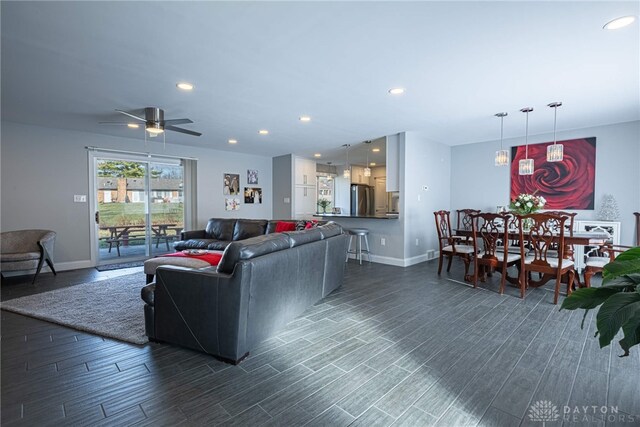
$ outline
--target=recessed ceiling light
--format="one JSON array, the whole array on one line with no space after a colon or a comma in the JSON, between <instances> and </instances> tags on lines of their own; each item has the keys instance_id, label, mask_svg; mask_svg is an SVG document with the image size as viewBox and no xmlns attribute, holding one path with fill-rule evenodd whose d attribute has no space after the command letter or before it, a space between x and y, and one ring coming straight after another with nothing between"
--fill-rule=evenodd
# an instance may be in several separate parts
<instances>
[{"instance_id":1,"label":"recessed ceiling light","mask_svg":"<svg viewBox=\"0 0 640 427\"><path fill-rule=\"evenodd\" d=\"M182 89L180 90L190 91L194 89L194 85L190 83L184 82L180 82L176 84L177 88Z\"/></svg>"},{"instance_id":2,"label":"recessed ceiling light","mask_svg":"<svg viewBox=\"0 0 640 427\"><path fill-rule=\"evenodd\" d=\"M269 134L269 131L264 129L261 130L260 129L258 133L262 135L266 135Z\"/></svg>"},{"instance_id":3,"label":"recessed ceiling light","mask_svg":"<svg viewBox=\"0 0 640 427\"><path fill-rule=\"evenodd\" d=\"M375 152L380 152L380 148L373 148L372 151Z\"/></svg>"},{"instance_id":4,"label":"recessed ceiling light","mask_svg":"<svg viewBox=\"0 0 640 427\"><path fill-rule=\"evenodd\" d=\"M388 92L393 95L397 95L402 94L406 91L404 90L406 89L398 87L396 88L390 88Z\"/></svg>"},{"instance_id":5,"label":"recessed ceiling light","mask_svg":"<svg viewBox=\"0 0 640 427\"><path fill-rule=\"evenodd\" d=\"M635 16L623 16L625 17L620 17L613 20L607 23L602 27L605 29L610 30L614 30L622 28L627 26L631 24L635 21Z\"/></svg>"},{"instance_id":6,"label":"recessed ceiling light","mask_svg":"<svg viewBox=\"0 0 640 427\"><path fill-rule=\"evenodd\" d=\"M233 139L229 139L228 142L230 144L236 144L237 142L237 140Z\"/></svg>"},{"instance_id":7,"label":"recessed ceiling light","mask_svg":"<svg viewBox=\"0 0 640 427\"><path fill-rule=\"evenodd\" d=\"M134 123L129 123L126 125L130 128L136 129L139 128L139 125Z\"/></svg>"},{"instance_id":8,"label":"recessed ceiling light","mask_svg":"<svg viewBox=\"0 0 640 427\"><path fill-rule=\"evenodd\" d=\"M314 157L319 158L321 157L321 154L320 153L316 153L315 152Z\"/></svg>"},{"instance_id":9,"label":"recessed ceiling light","mask_svg":"<svg viewBox=\"0 0 640 427\"><path fill-rule=\"evenodd\" d=\"M370 165L371 166L376 166L376 163L375 162L371 162Z\"/></svg>"},{"instance_id":10,"label":"recessed ceiling light","mask_svg":"<svg viewBox=\"0 0 640 427\"><path fill-rule=\"evenodd\" d=\"M299 120L303 122L307 122L311 121L311 117L307 116L301 116L300 115Z\"/></svg>"}]
</instances>

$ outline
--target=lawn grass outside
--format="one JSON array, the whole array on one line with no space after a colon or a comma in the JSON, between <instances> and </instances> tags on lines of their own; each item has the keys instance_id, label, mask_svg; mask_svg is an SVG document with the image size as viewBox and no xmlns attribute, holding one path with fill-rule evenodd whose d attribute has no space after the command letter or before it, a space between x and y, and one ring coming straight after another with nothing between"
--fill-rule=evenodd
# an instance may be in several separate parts
<instances>
[{"instance_id":1,"label":"lawn grass outside","mask_svg":"<svg viewBox=\"0 0 640 427\"><path fill-rule=\"evenodd\" d=\"M145 225L145 203L99 203L100 227L119 226L128 226L133 225L138 226ZM175 227L179 228L184 226L184 207L183 203L151 203L151 225L166 224L176 224ZM144 234L144 230L136 230L131 232L132 239L129 244L132 245L143 245L145 241L133 239L133 236L139 237ZM104 240L110 236L109 230L99 230L100 243L100 247L108 247L108 243Z\"/></svg>"}]
</instances>

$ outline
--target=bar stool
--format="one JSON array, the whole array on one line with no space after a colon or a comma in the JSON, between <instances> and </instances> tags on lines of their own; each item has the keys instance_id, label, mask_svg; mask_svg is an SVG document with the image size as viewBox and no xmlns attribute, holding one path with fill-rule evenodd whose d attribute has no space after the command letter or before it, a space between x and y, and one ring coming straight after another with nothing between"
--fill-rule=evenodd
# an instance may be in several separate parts
<instances>
[{"instance_id":1,"label":"bar stool","mask_svg":"<svg viewBox=\"0 0 640 427\"><path fill-rule=\"evenodd\" d=\"M368 239L369 230L362 228L354 228L346 230L350 237L349 244L346 256L345 262L347 262L350 254L355 254L357 259L361 266L362 262L363 253L366 253L369 259L370 264L371 263L370 250L369 246ZM356 249L352 251L351 247L354 239L356 240ZM367 249L362 250L362 241L363 237Z\"/></svg>"}]
</instances>

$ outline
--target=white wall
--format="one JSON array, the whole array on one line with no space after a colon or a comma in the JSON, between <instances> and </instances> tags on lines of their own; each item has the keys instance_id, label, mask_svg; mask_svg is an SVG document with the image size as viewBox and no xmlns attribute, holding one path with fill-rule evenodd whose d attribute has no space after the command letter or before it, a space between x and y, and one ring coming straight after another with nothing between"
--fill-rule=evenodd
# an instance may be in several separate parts
<instances>
[{"instance_id":1,"label":"white wall","mask_svg":"<svg viewBox=\"0 0 640 427\"><path fill-rule=\"evenodd\" d=\"M400 170L401 174L401 212L404 212L404 257L426 259L427 251L432 250L439 251L433 211L450 208L450 188L448 183L451 165L451 147L428 139L424 136L413 132L405 132L404 137L404 168ZM427 191L423 190L425 186L429 187Z\"/></svg>"},{"instance_id":2,"label":"white wall","mask_svg":"<svg viewBox=\"0 0 640 427\"><path fill-rule=\"evenodd\" d=\"M287 219L293 217L292 207L293 171L293 158L291 154L280 156L272 158L273 176L272 180L273 196L272 202L273 204L273 213L272 217L276 219ZM288 203L284 202L288 198Z\"/></svg>"},{"instance_id":3,"label":"white wall","mask_svg":"<svg viewBox=\"0 0 640 427\"><path fill-rule=\"evenodd\" d=\"M93 208L87 203L73 203L73 194L89 194L89 171L87 146L198 158L197 190L198 194L197 225L203 227L209 217L272 218L272 162L270 157L248 155L197 147L176 146L168 142L164 151L161 143L148 143L146 149L144 140L113 137L104 135L2 122L1 161L1 187L0 228L5 231L27 228L43 228L57 231L57 237L54 258L60 269L87 267L91 249L90 229L93 225ZM259 174L259 187L263 188L263 204L245 204L242 194L240 211L229 212L224 210L223 183L222 178L224 173L236 173L240 175L242 191L247 183L247 169L257 169ZM203 147L211 143L203 136L201 140Z\"/></svg>"},{"instance_id":4,"label":"white wall","mask_svg":"<svg viewBox=\"0 0 640 427\"><path fill-rule=\"evenodd\" d=\"M612 194L616 199L620 213L621 229L621 244L630 245L635 243L635 225L633 211L640 211L640 121L558 132L558 141L586 137L596 137L596 161L595 210L579 210L576 219L596 219L604 194ZM510 182L509 167L494 167L494 153L499 147L499 140L490 142L455 146L452 150L451 189L451 210L473 208L494 212L497 205L509 205ZM553 141L552 133L530 136L528 141L532 144ZM523 144L523 138L505 140L505 148Z\"/></svg>"}]
</instances>

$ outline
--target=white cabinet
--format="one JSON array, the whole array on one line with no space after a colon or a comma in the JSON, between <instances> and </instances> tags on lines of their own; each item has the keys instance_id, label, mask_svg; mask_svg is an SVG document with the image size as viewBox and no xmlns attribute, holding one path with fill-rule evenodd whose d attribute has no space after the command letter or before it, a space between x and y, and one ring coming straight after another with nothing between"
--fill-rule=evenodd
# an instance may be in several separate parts
<instances>
[{"instance_id":1,"label":"white cabinet","mask_svg":"<svg viewBox=\"0 0 640 427\"><path fill-rule=\"evenodd\" d=\"M315 186L310 186L296 185L294 198L295 202L294 214L296 219L306 218L316 214L316 190Z\"/></svg>"},{"instance_id":2,"label":"white cabinet","mask_svg":"<svg viewBox=\"0 0 640 427\"><path fill-rule=\"evenodd\" d=\"M316 186L316 162L308 159L296 157L294 169L295 173L294 182L295 185L303 185Z\"/></svg>"},{"instance_id":3,"label":"white cabinet","mask_svg":"<svg viewBox=\"0 0 640 427\"><path fill-rule=\"evenodd\" d=\"M294 163L294 183L293 212L296 219L308 218L317 212L316 204L317 202L316 173L316 162L305 158L296 157Z\"/></svg>"},{"instance_id":4,"label":"white cabinet","mask_svg":"<svg viewBox=\"0 0 640 427\"><path fill-rule=\"evenodd\" d=\"M587 231L591 232L604 232L608 233L610 237L608 242L616 245L620 245L620 222L605 221L589 220L580 220L576 222L576 232L583 232ZM585 266L585 259L591 256L604 256L598 253L598 246L575 246L575 266L578 271L582 271Z\"/></svg>"}]
</instances>

